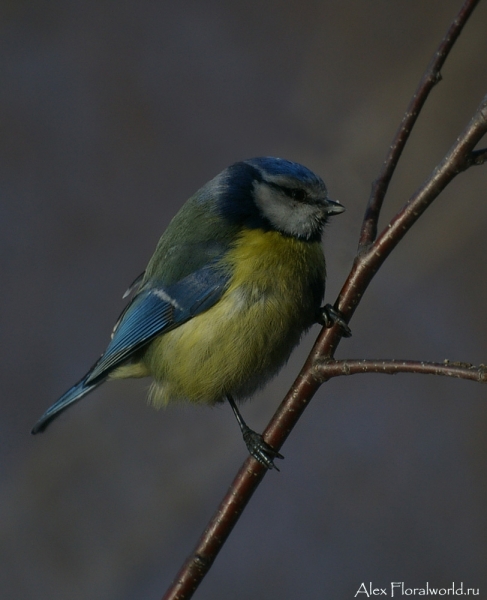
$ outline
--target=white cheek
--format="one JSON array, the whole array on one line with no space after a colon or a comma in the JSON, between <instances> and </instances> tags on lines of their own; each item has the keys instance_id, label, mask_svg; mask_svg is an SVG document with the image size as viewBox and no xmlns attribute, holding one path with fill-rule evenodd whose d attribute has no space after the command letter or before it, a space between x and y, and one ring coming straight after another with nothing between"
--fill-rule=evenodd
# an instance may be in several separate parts
<instances>
[{"instance_id":1,"label":"white cheek","mask_svg":"<svg viewBox=\"0 0 487 600\"><path fill-rule=\"evenodd\" d=\"M291 235L296 235L308 237L314 233L319 225L320 220L320 209L316 207L294 201L283 193L281 193L265 184L257 183L254 186L254 193L255 201L262 213L271 223L277 229Z\"/></svg>"}]
</instances>

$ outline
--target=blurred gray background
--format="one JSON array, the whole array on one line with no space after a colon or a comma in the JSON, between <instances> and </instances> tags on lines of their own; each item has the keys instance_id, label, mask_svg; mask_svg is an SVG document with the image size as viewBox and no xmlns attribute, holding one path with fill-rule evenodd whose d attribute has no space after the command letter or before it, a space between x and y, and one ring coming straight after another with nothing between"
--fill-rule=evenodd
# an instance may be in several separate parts
<instances>
[{"instance_id":1,"label":"blurred gray background","mask_svg":"<svg viewBox=\"0 0 487 600\"><path fill-rule=\"evenodd\" d=\"M105 347L128 284L143 270L163 229L187 197L229 163L252 156L274 155L302 162L325 178L331 194L348 208L327 227L325 243L329 272L327 300L333 303L351 265L366 199L410 96L461 0L226 1L52 1L4 0L0 5L0 141L1 347L0 598L139 600L160 598L193 545L247 454L229 407L210 409L179 405L157 413L144 404L148 381L109 383L70 410L39 437L28 431L43 411L87 370ZM196 596L201 599L352 599L362 583L448 586L462 581L487 599L487 389L479 384L433 377L369 375L335 379L321 389L283 449L281 473L269 472ZM374 280L352 322L353 338L342 342L337 357L377 357L487 362L486 281L487 172L485 166L460 175L413 229ZM399 167L383 212L383 225L423 181L469 119L487 89L487 6L484 2L474 14L443 71L444 81L433 91ZM242 410L255 429L263 429L298 371L318 331L316 327L277 379Z\"/></svg>"}]
</instances>

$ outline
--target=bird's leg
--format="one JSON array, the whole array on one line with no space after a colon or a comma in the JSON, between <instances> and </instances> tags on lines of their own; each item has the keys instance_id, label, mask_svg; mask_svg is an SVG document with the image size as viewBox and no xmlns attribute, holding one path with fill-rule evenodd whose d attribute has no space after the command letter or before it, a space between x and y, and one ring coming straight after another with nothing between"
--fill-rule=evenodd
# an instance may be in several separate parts
<instances>
[{"instance_id":1,"label":"bird's leg","mask_svg":"<svg viewBox=\"0 0 487 600\"><path fill-rule=\"evenodd\" d=\"M343 337L351 337L352 333L348 325L344 320L342 314L330 304L326 304L326 305L320 308L318 317L317 321L326 328L330 328L336 324L341 328Z\"/></svg>"},{"instance_id":2,"label":"bird's leg","mask_svg":"<svg viewBox=\"0 0 487 600\"><path fill-rule=\"evenodd\" d=\"M284 457L277 451L264 441L263 437L248 427L243 418L232 396L226 395L227 399L234 413L242 433L244 441L250 454L260 463L268 469L275 469L279 471L278 467L274 463L274 459L277 458L283 459Z\"/></svg>"}]
</instances>

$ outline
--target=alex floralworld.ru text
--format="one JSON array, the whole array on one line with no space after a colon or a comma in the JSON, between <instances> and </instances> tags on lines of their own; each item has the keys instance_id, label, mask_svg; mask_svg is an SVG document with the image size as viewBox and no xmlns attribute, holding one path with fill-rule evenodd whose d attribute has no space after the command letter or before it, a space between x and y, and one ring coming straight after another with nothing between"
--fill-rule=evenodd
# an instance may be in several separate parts
<instances>
[{"instance_id":1,"label":"alex floralworld.ru text","mask_svg":"<svg viewBox=\"0 0 487 600\"><path fill-rule=\"evenodd\" d=\"M354 596L360 598L367 598L379 596L396 597L421 596L479 596L479 589L470 587L466 588L462 582L456 585L453 581L450 587L431 587L427 581L424 587L407 587L404 582L391 582L389 588L375 587L372 582L362 582Z\"/></svg>"}]
</instances>

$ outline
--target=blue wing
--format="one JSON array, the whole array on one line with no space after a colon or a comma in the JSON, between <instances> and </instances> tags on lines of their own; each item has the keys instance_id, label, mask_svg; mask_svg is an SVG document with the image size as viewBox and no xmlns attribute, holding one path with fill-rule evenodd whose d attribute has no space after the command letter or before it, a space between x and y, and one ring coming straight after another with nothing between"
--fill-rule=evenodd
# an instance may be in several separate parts
<instances>
[{"instance_id":1,"label":"blue wing","mask_svg":"<svg viewBox=\"0 0 487 600\"><path fill-rule=\"evenodd\" d=\"M83 379L71 388L53 405L41 417L32 430L33 434L43 431L51 421L72 404L88 394L104 381L111 371L119 366L155 337L176 327L213 306L221 297L228 285L229 275L215 266L215 260L178 281L166 286L148 283L143 284L140 290L122 314L114 329L111 341L105 352Z\"/></svg>"},{"instance_id":2,"label":"blue wing","mask_svg":"<svg viewBox=\"0 0 487 600\"><path fill-rule=\"evenodd\" d=\"M113 369L121 364L153 338L178 326L198 314L208 309L219 300L226 288L229 278L227 274L210 264L187 276L178 282L167 286L156 286L142 289L123 313L114 330L112 339L107 349L88 376L87 383L94 383L99 377L103 378Z\"/></svg>"}]
</instances>

